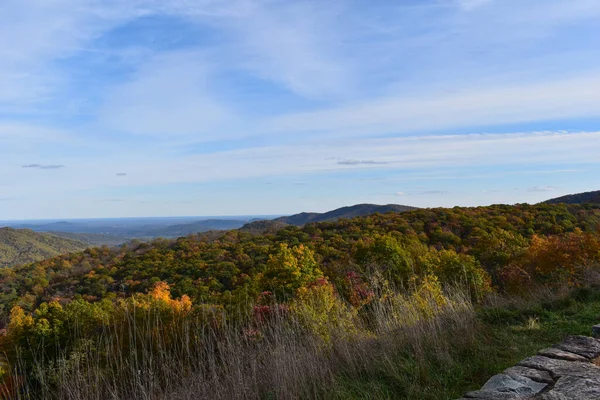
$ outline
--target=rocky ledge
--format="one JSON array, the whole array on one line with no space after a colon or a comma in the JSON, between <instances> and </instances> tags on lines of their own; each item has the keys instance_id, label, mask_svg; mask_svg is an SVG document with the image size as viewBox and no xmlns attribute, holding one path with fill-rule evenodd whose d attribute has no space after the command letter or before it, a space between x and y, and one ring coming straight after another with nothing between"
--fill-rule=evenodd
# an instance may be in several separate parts
<instances>
[{"instance_id":1,"label":"rocky ledge","mask_svg":"<svg viewBox=\"0 0 600 400\"><path fill-rule=\"evenodd\" d=\"M460 400L476 399L489 400L505 400L512 399L535 400L600 400L600 324L592 328L593 337L579 336L570 336L560 343L549 348L542 350L536 355L523 360L513 367L509 368L502 373L494 376L479 390L467 393Z\"/></svg>"}]
</instances>

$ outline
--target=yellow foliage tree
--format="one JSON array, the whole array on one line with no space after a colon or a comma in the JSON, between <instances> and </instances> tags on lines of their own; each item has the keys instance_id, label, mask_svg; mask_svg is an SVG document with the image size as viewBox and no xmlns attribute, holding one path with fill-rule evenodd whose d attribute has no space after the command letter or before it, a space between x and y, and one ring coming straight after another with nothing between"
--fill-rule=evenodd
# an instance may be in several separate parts
<instances>
[{"instance_id":1,"label":"yellow foliage tree","mask_svg":"<svg viewBox=\"0 0 600 400\"><path fill-rule=\"evenodd\" d=\"M354 321L356 314L356 310L344 302L338 295L333 285L325 278L321 278L307 287L302 287L297 290L295 298L290 307L293 316L297 318L303 326L316 335L322 338L326 343L330 343L333 337L348 336L354 332L356 325Z\"/></svg>"},{"instance_id":2,"label":"yellow foliage tree","mask_svg":"<svg viewBox=\"0 0 600 400\"><path fill-rule=\"evenodd\" d=\"M314 252L310 249L302 244L291 248L286 244L280 244L277 252L269 256L264 273L262 277L262 286L263 290L273 291L277 297L282 298L289 297L298 289L323 276L322 272L318 267L314 257Z\"/></svg>"}]
</instances>

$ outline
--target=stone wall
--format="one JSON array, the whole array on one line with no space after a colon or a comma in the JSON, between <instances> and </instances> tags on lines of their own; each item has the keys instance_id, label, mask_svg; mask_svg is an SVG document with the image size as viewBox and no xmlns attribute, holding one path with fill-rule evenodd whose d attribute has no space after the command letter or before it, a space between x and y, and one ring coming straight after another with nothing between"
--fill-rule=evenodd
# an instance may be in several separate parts
<instances>
[{"instance_id":1,"label":"stone wall","mask_svg":"<svg viewBox=\"0 0 600 400\"><path fill-rule=\"evenodd\" d=\"M570 336L560 343L549 348L542 350L536 355L523 360L516 365L493 377L479 390L465 394L460 400L474 399L497 400L517 399L540 400L600 400L600 324L592 328L593 337L579 336Z\"/></svg>"}]
</instances>

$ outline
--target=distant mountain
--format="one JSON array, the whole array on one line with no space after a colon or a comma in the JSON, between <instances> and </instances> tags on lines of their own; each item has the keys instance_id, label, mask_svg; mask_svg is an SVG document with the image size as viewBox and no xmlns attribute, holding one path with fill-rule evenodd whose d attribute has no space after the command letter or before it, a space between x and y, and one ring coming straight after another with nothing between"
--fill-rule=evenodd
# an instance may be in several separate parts
<instances>
[{"instance_id":1,"label":"distant mountain","mask_svg":"<svg viewBox=\"0 0 600 400\"><path fill-rule=\"evenodd\" d=\"M319 213L301 212L303 213L295 214L290 216L286 216L275 219L274 221L281 222L290 225L301 226L311 222L322 222L318 218L325 214Z\"/></svg>"},{"instance_id":2,"label":"distant mountain","mask_svg":"<svg viewBox=\"0 0 600 400\"><path fill-rule=\"evenodd\" d=\"M191 234L206 232L213 230L227 230L241 228L249 219L223 217L210 219L180 218L167 218L116 219L82 220L71 222L66 221L30 223L14 223L9 226L18 229L28 229L38 232L46 232L86 242L92 245L117 245L132 239L146 239L162 237L169 238L184 236Z\"/></svg>"},{"instance_id":3,"label":"distant mountain","mask_svg":"<svg viewBox=\"0 0 600 400\"><path fill-rule=\"evenodd\" d=\"M29 263L56 256L61 254L80 251L88 247L86 243L45 233L39 233L29 230L19 230L11 228L0 228L0 267L6 267Z\"/></svg>"},{"instance_id":4,"label":"distant mountain","mask_svg":"<svg viewBox=\"0 0 600 400\"><path fill-rule=\"evenodd\" d=\"M370 215L375 213L402 212L418 209L417 208L408 206L391 204L386 205L364 204L359 204L357 205L344 207L324 213L306 213L306 212L285 217L276 218L274 221L282 222L290 225L301 226L309 223L334 221L343 218L351 218Z\"/></svg>"},{"instance_id":5,"label":"distant mountain","mask_svg":"<svg viewBox=\"0 0 600 400\"><path fill-rule=\"evenodd\" d=\"M273 220L258 220L247 223L239 229L245 231L252 233L273 233L290 225L284 222Z\"/></svg>"},{"instance_id":6,"label":"distant mountain","mask_svg":"<svg viewBox=\"0 0 600 400\"><path fill-rule=\"evenodd\" d=\"M177 237L186 236L192 234L206 232L214 230L228 230L241 228L247 221L241 220L217 219L208 219L190 223L174 225L153 229L142 229L136 232L130 232L131 236L144 237Z\"/></svg>"},{"instance_id":7,"label":"distant mountain","mask_svg":"<svg viewBox=\"0 0 600 400\"><path fill-rule=\"evenodd\" d=\"M549 204L557 204L561 203L570 204L600 204L600 191L593 191L589 192L568 195L556 198L551 199L544 202L544 203Z\"/></svg>"}]
</instances>

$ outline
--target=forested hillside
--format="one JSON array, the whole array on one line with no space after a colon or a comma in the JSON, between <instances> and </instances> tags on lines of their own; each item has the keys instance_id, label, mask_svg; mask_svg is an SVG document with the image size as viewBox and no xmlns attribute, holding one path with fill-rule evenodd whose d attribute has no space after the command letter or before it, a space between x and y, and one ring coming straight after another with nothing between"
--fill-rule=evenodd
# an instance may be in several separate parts
<instances>
[{"instance_id":1,"label":"forested hillside","mask_svg":"<svg viewBox=\"0 0 600 400\"><path fill-rule=\"evenodd\" d=\"M80 251L89 246L86 243L76 240L65 238L50 234L38 233L26 229L19 230L8 228L0 228L0 267L6 267L38 261L65 253Z\"/></svg>"},{"instance_id":2,"label":"forested hillside","mask_svg":"<svg viewBox=\"0 0 600 400\"><path fill-rule=\"evenodd\" d=\"M501 364L517 361L490 347L489 338L501 332L516 338L524 336L523 330L505 330L506 323L537 325L541 310L520 314L511 309L475 310L499 297L526 298L539 290L560 293L596 282L600 269L600 206L556 205L545 204L442 209L424 209L280 228L264 234L238 230L124 245L119 248L94 248L0 271L1 326L7 328L0 344L14 375L31 377L30 390L49 395L63 392L100 398L118 392L122 398L231 398L240 396L250 398L351 398L366 393L348 383L361 378L387 389L373 398L452 398L472 386L480 386L492 359ZM544 346L550 336L544 329L536 340ZM490 327L486 344L478 333ZM557 303L565 313L580 312L566 310L571 303ZM403 372L396 371L394 365L404 359ZM105 374L114 374L120 379L102 380ZM580 329L571 322L560 329ZM501 337L495 346L505 346Z\"/></svg>"},{"instance_id":3,"label":"forested hillside","mask_svg":"<svg viewBox=\"0 0 600 400\"><path fill-rule=\"evenodd\" d=\"M550 204L558 204L562 203L569 204L600 204L600 191L590 191L592 192L587 192L568 195L552 199L545 201L545 203Z\"/></svg>"}]
</instances>

